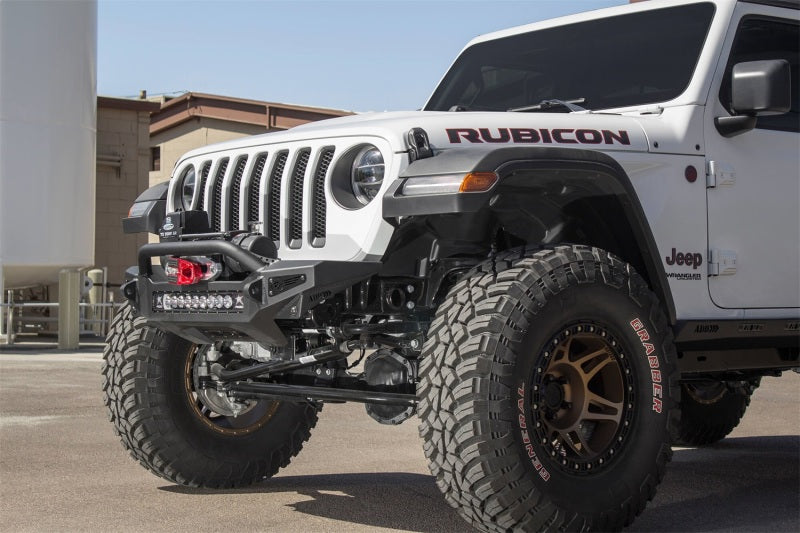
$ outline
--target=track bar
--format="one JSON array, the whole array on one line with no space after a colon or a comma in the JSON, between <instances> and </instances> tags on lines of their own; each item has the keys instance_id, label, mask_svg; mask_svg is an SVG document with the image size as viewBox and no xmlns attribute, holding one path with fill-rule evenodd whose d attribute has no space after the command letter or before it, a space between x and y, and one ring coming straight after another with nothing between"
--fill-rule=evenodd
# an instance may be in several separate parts
<instances>
[{"instance_id":1,"label":"track bar","mask_svg":"<svg viewBox=\"0 0 800 533\"><path fill-rule=\"evenodd\" d=\"M267 397L272 399L293 398L299 398L307 400L322 400L345 401L386 405L409 406L416 406L417 400L416 395L348 389L336 389L310 386L264 383L250 383L238 382L230 385L226 390L231 396L252 397Z\"/></svg>"}]
</instances>

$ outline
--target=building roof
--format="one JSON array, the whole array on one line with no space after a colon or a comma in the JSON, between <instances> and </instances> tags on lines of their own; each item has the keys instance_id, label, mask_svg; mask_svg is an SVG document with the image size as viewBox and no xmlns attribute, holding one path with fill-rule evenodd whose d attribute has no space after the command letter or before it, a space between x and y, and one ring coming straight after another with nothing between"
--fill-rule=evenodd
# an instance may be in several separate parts
<instances>
[{"instance_id":1,"label":"building roof","mask_svg":"<svg viewBox=\"0 0 800 533\"><path fill-rule=\"evenodd\" d=\"M97 107L135 111L139 112L140 111L152 113L156 111L161 107L158 103L145 100L99 96L97 98Z\"/></svg>"},{"instance_id":2,"label":"building roof","mask_svg":"<svg viewBox=\"0 0 800 533\"><path fill-rule=\"evenodd\" d=\"M193 119L202 117L261 126L268 130L282 130L313 121L354 114L349 111L252 100L200 93L187 92L162 104L159 110L151 114L150 135L156 134Z\"/></svg>"}]
</instances>

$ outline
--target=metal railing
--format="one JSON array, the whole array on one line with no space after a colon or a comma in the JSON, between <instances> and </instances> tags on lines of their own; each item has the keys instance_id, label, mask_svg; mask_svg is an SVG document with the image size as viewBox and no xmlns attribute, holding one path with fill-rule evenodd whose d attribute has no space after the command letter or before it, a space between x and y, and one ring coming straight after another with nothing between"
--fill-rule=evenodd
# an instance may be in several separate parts
<instances>
[{"instance_id":1,"label":"metal railing","mask_svg":"<svg viewBox=\"0 0 800 533\"><path fill-rule=\"evenodd\" d=\"M19 333L27 325L41 325L58 321L58 316L47 316L23 315L25 309L59 308L59 302L15 302L13 291L9 290L7 294L7 303L0 302L0 331L0 335L5 335L5 345L14 345L15 333ZM83 331L89 326L100 325L92 331L105 338L116 313L125 302L115 302L113 293L108 292L108 302L97 303L79 302L80 316L79 323Z\"/></svg>"}]
</instances>

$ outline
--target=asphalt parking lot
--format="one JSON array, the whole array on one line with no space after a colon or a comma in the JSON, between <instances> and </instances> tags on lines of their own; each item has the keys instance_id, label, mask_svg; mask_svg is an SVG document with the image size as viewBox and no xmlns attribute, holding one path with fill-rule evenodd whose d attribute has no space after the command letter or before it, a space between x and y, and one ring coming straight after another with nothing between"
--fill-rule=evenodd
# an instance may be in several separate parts
<instances>
[{"instance_id":1,"label":"asphalt parking lot","mask_svg":"<svg viewBox=\"0 0 800 533\"><path fill-rule=\"evenodd\" d=\"M292 532L371 531L469 531L462 520L445 504L428 472L413 419L398 427L381 426L368 417L360 404L328 405L303 452L276 477L256 487L221 492L181 488L154 476L128 458L113 433L102 404L99 349L69 353L21 348L0 351L0 531L269 531ZM726 440L708 449L678 449L656 497L629 531L800 531L800 375L788 371L782 378L765 378L740 426Z\"/></svg>"}]
</instances>

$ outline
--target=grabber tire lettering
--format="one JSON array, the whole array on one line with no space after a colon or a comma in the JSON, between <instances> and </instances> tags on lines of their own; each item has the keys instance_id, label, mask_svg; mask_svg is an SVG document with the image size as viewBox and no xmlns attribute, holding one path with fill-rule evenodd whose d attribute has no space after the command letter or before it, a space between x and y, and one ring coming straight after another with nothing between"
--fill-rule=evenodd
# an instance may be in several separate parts
<instances>
[{"instance_id":1,"label":"grabber tire lettering","mask_svg":"<svg viewBox=\"0 0 800 533\"><path fill-rule=\"evenodd\" d=\"M679 383L671 331L658 300L632 267L602 249L573 245L533 251L521 249L506 252L479 266L453 287L437 311L424 347L419 394L420 431L431 471L448 502L470 523L482 531L616 530L630 524L652 498L671 456L670 443L678 424Z\"/></svg>"}]
</instances>

